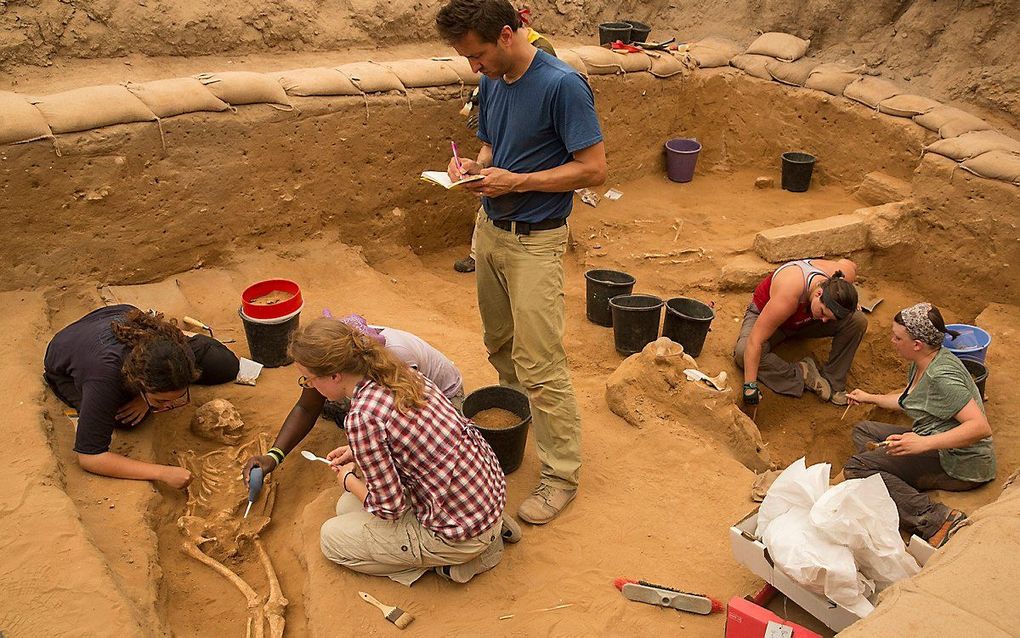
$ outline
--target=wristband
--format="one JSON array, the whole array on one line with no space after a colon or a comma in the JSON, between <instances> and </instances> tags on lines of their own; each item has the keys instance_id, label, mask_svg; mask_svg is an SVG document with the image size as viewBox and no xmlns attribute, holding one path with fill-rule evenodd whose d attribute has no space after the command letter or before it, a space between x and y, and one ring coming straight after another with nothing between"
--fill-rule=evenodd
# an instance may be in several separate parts
<instances>
[{"instance_id":1,"label":"wristband","mask_svg":"<svg viewBox=\"0 0 1020 638\"><path fill-rule=\"evenodd\" d=\"M344 476L343 482L342 483L344 490L349 492L350 490L347 488L346 483L348 477L352 475L356 477L356 473L352 470L347 472Z\"/></svg>"},{"instance_id":2,"label":"wristband","mask_svg":"<svg viewBox=\"0 0 1020 638\"><path fill-rule=\"evenodd\" d=\"M273 458L278 465L282 464L286 455L279 447L273 447L268 450L267 454Z\"/></svg>"}]
</instances>

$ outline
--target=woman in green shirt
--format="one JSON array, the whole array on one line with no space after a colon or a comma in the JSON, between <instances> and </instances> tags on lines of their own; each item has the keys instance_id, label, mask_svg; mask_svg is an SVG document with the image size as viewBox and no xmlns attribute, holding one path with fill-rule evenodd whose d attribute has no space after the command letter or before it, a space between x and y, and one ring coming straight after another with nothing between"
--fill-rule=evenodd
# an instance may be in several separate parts
<instances>
[{"instance_id":1,"label":"woman in green shirt","mask_svg":"<svg viewBox=\"0 0 1020 638\"><path fill-rule=\"evenodd\" d=\"M958 358L942 345L945 334L957 335L947 329L941 313L929 303L919 303L896 314L892 330L892 344L897 353L910 363L907 387L901 391L880 395L854 390L847 395L852 404L870 403L886 409L903 411L914 421L911 428L864 420L855 425L852 438L857 452L844 466L844 476L849 479L862 478L879 473L898 509L901 525L924 538L935 547L942 546L966 519L965 513L932 501L922 490L966 491L984 485L995 477L995 462L990 429L979 392L971 376Z\"/></svg>"}]
</instances>

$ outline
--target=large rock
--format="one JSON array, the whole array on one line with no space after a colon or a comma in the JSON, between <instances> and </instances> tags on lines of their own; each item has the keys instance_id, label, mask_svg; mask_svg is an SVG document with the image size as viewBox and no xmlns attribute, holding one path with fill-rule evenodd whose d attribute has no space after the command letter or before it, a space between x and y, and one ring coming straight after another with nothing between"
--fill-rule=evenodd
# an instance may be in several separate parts
<instances>
[{"instance_id":1,"label":"large rock","mask_svg":"<svg viewBox=\"0 0 1020 638\"><path fill-rule=\"evenodd\" d=\"M883 250L905 245L912 245L916 243L917 233L917 227L915 214L916 206L912 200L895 202L867 208L858 209L854 214L864 219L868 230L868 244L870 248Z\"/></svg>"},{"instance_id":2,"label":"large rock","mask_svg":"<svg viewBox=\"0 0 1020 638\"><path fill-rule=\"evenodd\" d=\"M770 461L759 431L755 423L736 407L732 388L720 392L702 383L689 381L684 374L684 368L697 368L695 360L684 354L682 346L662 338L647 345L643 351L627 358L608 379L606 385L606 401L613 412L634 426L667 428L717 447L751 470L762 471L769 468ZM670 351L663 352L663 343L670 347Z\"/></svg>"},{"instance_id":3,"label":"large rock","mask_svg":"<svg viewBox=\"0 0 1020 638\"><path fill-rule=\"evenodd\" d=\"M758 255L769 262L778 263L802 258L843 256L867 248L868 231L865 221L861 216L854 214L846 214L773 228L759 232L754 241L754 248Z\"/></svg>"},{"instance_id":4,"label":"large rock","mask_svg":"<svg viewBox=\"0 0 1020 638\"><path fill-rule=\"evenodd\" d=\"M905 200L911 196L912 188L908 182L880 172L872 172L867 174L856 192L857 197L870 206L875 206Z\"/></svg>"},{"instance_id":5,"label":"large rock","mask_svg":"<svg viewBox=\"0 0 1020 638\"><path fill-rule=\"evenodd\" d=\"M730 291L751 292L759 282L773 270L774 266L754 255L748 254L742 254L735 256L724 264L721 269L720 278L718 283L721 290Z\"/></svg>"}]
</instances>

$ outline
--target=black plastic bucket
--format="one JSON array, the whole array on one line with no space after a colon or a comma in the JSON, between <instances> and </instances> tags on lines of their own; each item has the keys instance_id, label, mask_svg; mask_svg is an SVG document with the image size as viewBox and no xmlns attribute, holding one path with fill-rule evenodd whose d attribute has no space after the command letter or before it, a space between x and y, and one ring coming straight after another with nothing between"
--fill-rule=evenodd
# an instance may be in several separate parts
<instances>
[{"instance_id":1,"label":"black plastic bucket","mask_svg":"<svg viewBox=\"0 0 1020 638\"><path fill-rule=\"evenodd\" d=\"M589 321L608 328L613 325L612 313L609 304L610 299L618 295L630 294L636 281L634 277L624 272L609 270L596 269L585 272L586 284L586 315Z\"/></svg>"},{"instance_id":2,"label":"black plastic bucket","mask_svg":"<svg viewBox=\"0 0 1020 638\"><path fill-rule=\"evenodd\" d=\"M987 367L982 362L970 359L960 359L974 380L980 395L984 400L985 396L985 386L988 375Z\"/></svg>"},{"instance_id":3,"label":"black plastic bucket","mask_svg":"<svg viewBox=\"0 0 1020 638\"><path fill-rule=\"evenodd\" d=\"M678 297L667 300L662 335L683 346L685 352L694 358L701 354L711 323L715 316L714 311L711 307L699 301L690 298Z\"/></svg>"},{"instance_id":4,"label":"black plastic bucket","mask_svg":"<svg viewBox=\"0 0 1020 638\"><path fill-rule=\"evenodd\" d=\"M272 368L287 365L293 361L288 352L289 343L293 334L299 326L300 309L283 317L274 319L255 319L248 317L240 308L238 313L242 319L251 358L266 367Z\"/></svg>"},{"instance_id":5,"label":"black plastic bucket","mask_svg":"<svg viewBox=\"0 0 1020 638\"><path fill-rule=\"evenodd\" d=\"M626 22L609 22L600 24L599 23L598 28L600 45L606 45L615 41L619 40L625 44L631 42L631 25Z\"/></svg>"},{"instance_id":6,"label":"black plastic bucket","mask_svg":"<svg viewBox=\"0 0 1020 638\"><path fill-rule=\"evenodd\" d=\"M647 42L651 31L651 27L644 23L632 20L625 20L624 23L631 25L630 42Z\"/></svg>"},{"instance_id":7,"label":"black plastic bucket","mask_svg":"<svg viewBox=\"0 0 1020 638\"><path fill-rule=\"evenodd\" d=\"M630 355L641 351L645 346L658 338L663 300L657 296L640 294L632 295L618 295L609 301L612 310L615 346L617 351L625 355Z\"/></svg>"},{"instance_id":8,"label":"black plastic bucket","mask_svg":"<svg viewBox=\"0 0 1020 638\"><path fill-rule=\"evenodd\" d=\"M525 394L515 389L503 386L496 385L480 388L470 393L465 399L463 405L463 414L469 419L486 409L499 408L506 410L520 417L521 422L509 428L498 430L486 429L475 424L479 431L492 448L498 459L505 476L518 469L522 463L526 446L529 425L532 419L529 399Z\"/></svg>"},{"instance_id":9,"label":"black plastic bucket","mask_svg":"<svg viewBox=\"0 0 1020 638\"><path fill-rule=\"evenodd\" d=\"M816 158L809 154L801 152L787 152L782 154L782 173L781 184L783 189L792 192L806 192L809 187Z\"/></svg>"}]
</instances>

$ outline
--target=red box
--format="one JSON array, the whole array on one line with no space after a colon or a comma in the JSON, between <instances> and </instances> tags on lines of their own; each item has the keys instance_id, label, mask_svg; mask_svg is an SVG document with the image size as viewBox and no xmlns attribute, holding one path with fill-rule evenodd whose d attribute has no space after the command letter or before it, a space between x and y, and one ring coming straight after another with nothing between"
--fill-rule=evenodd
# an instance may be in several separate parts
<instances>
[{"instance_id":1,"label":"red box","mask_svg":"<svg viewBox=\"0 0 1020 638\"><path fill-rule=\"evenodd\" d=\"M783 619L774 613L740 597L732 597L727 606L727 616L725 630L725 638L764 638L769 622L792 628L794 638L821 638L820 635L797 624Z\"/></svg>"}]
</instances>

